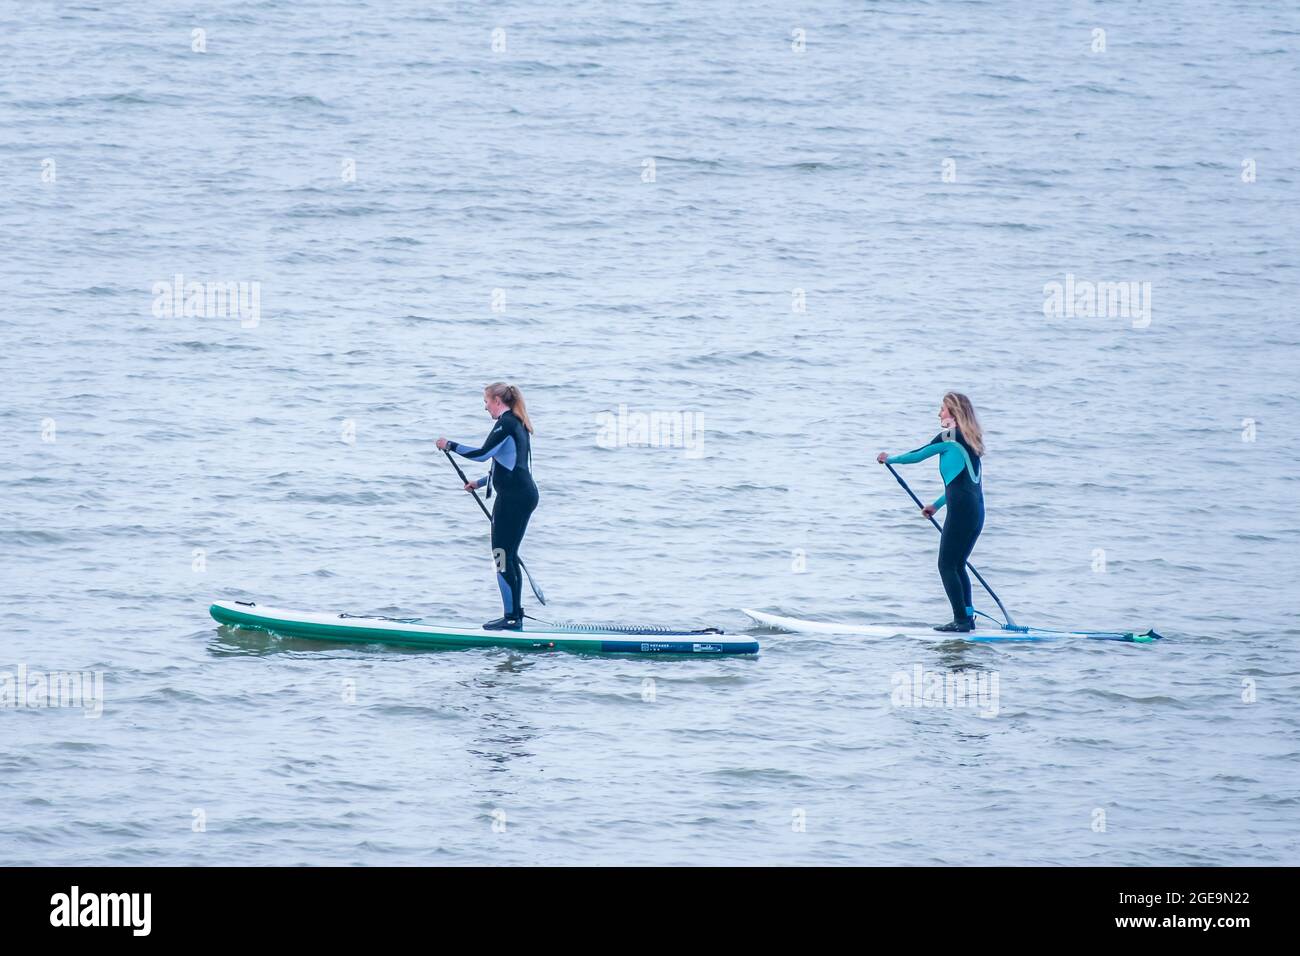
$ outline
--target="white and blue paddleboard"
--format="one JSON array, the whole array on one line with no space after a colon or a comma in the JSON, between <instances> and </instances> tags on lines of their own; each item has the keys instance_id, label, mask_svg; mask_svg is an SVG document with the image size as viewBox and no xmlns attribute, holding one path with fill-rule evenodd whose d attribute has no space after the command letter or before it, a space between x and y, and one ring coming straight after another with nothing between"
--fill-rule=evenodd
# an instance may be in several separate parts
<instances>
[{"instance_id":1,"label":"white and blue paddleboard","mask_svg":"<svg viewBox=\"0 0 1300 956\"><path fill-rule=\"evenodd\" d=\"M1143 631L1068 631L1023 626L1005 627L981 627L974 631L963 633L946 633L912 625L868 625L805 620L743 608L742 612L759 624L778 630L794 633L856 635L876 637L905 637L934 640L962 640L985 643L996 642L1037 642L1070 639L1104 640L1135 643L1151 643L1162 638L1151 629Z\"/></svg>"}]
</instances>

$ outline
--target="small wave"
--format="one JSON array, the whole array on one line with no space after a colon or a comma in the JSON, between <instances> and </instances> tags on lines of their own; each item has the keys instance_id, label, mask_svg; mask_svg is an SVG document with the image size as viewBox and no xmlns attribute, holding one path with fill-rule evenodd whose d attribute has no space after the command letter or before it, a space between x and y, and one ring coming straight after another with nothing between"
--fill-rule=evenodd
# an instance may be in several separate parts
<instances>
[{"instance_id":1,"label":"small wave","mask_svg":"<svg viewBox=\"0 0 1300 956\"><path fill-rule=\"evenodd\" d=\"M73 539L64 535L50 531L26 529L0 530L0 545L23 547L65 543Z\"/></svg>"},{"instance_id":2,"label":"small wave","mask_svg":"<svg viewBox=\"0 0 1300 956\"><path fill-rule=\"evenodd\" d=\"M266 106L279 107L298 109L302 107L310 107L322 110L330 108L327 104L316 96L305 94L297 94L289 96L276 96L262 95L251 97L251 102Z\"/></svg>"}]
</instances>

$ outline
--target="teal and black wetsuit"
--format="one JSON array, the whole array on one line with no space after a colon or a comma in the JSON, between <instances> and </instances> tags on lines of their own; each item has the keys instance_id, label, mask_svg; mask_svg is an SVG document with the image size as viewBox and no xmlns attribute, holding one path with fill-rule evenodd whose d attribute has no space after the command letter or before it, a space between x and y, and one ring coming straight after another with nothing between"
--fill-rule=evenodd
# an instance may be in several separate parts
<instances>
[{"instance_id":1,"label":"teal and black wetsuit","mask_svg":"<svg viewBox=\"0 0 1300 956\"><path fill-rule=\"evenodd\" d=\"M948 511L943 524L938 560L938 567L956 622L973 621L974 614L970 579L966 569L966 564L984 524L984 506L981 487L982 468L979 456L973 452L958 428L954 427L935 436L929 444L910 452L888 458L889 464L910 464L938 455L941 475L945 483L945 492L933 503L936 510L947 505Z\"/></svg>"},{"instance_id":2,"label":"teal and black wetsuit","mask_svg":"<svg viewBox=\"0 0 1300 956\"><path fill-rule=\"evenodd\" d=\"M522 621L522 575L518 558L518 551L529 520L540 499L531 472L531 453L530 434L520 419L507 409L498 418L493 428L480 447L470 448L452 441L445 443L449 450L473 461L491 460L489 474L476 483L479 488L487 486L486 496L491 498L495 490L497 500L492 511L491 542L506 619Z\"/></svg>"}]
</instances>

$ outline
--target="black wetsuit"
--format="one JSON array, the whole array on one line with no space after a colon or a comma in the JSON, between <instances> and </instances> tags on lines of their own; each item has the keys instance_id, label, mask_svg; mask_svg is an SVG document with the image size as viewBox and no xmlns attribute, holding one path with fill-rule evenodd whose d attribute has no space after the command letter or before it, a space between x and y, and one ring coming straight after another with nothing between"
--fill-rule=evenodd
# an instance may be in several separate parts
<instances>
[{"instance_id":1,"label":"black wetsuit","mask_svg":"<svg viewBox=\"0 0 1300 956\"><path fill-rule=\"evenodd\" d=\"M972 621L974 616L971 584L966 564L983 527L985 514L982 493L982 462L967 443L959 428L955 427L938 434L930 443L911 452L889 458L888 463L912 463L940 454L940 470L945 482L945 492L934 503L936 509L947 505L948 511L943 523L938 559L938 569L956 621Z\"/></svg>"},{"instance_id":2,"label":"black wetsuit","mask_svg":"<svg viewBox=\"0 0 1300 956\"><path fill-rule=\"evenodd\" d=\"M538 503L538 491L531 474L531 436L520 419L507 409L500 416L480 448L467 448L451 440L445 444L449 450L473 461L491 460L489 474L477 482L478 487L487 487L487 498L497 495L492 514L491 542L505 617L522 620L522 573L519 563L518 552L530 518Z\"/></svg>"}]
</instances>

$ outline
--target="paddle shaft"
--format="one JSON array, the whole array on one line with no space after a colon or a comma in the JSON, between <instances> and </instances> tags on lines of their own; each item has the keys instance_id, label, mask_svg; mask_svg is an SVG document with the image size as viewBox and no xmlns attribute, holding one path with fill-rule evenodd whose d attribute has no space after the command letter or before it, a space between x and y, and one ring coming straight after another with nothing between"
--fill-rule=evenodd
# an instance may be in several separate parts
<instances>
[{"instance_id":1,"label":"paddle shaft","mask_svg":"<svg viewBox=\"0 0 1300 956\"><path fill-rule=\"evenodd\" d=\"M547 603L541 589L536 583L521 558L517 558L520 567L526 577L533 592L537 599L543 606ZM464 472L448 450L444 448L444 453L463 483L467 485L471 484ZM471 492L480 509L491 522L493 516L477 493L477 489L472 488Z\"/></svg>"},{"instance_id":2,"label":"paddle shaft","mask_svg":"<svg viewBox=\"0 0 1300 956\"><path fill-rule=\"evenodd\" d=\"M466 475L447 449L443 449L444 453L460 478L463 484L469 485L470 483ZM474 499L483 513L491 520L491 514L484 503L479 497L476 488L471 490Z\"/></svg>"},{"instance_id":3,"label":"paddle shaft","mask_svg":"<svg viewBox=\"0 0 1300 956\"><path fill-rule=\"evenodd\" d=\"M993 590L974 566L967 561L966 566L993 599L1003 614L1008 625L1015 625L1012 617ZM886 462L886 467L919 508L924 509L924 505L892 465ZM942 535L942 527L932 515L927 515L929 521Z\"/></svg>"}]
</instances>

